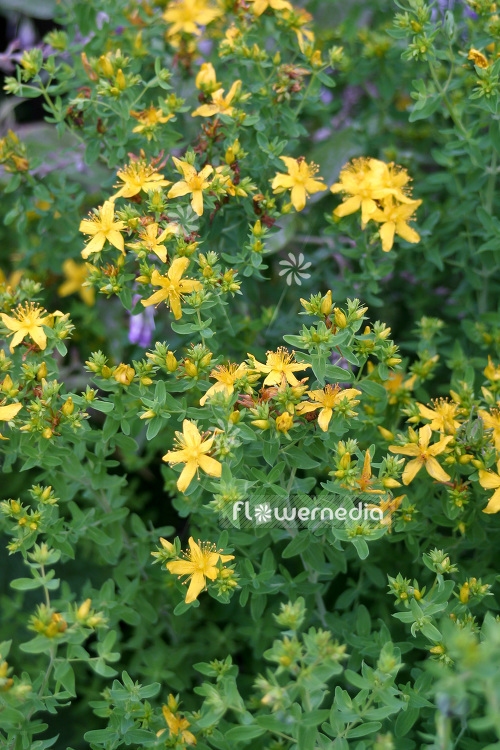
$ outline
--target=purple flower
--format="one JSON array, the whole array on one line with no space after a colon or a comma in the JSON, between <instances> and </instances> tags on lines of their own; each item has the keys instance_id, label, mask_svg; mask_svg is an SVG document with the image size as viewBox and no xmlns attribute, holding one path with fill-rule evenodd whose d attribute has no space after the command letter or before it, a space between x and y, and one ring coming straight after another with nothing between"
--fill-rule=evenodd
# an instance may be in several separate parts
<instances>
[{"instance_id":1,"label":"purple flower","mask_svg":"<svg viewBox=\"0 0 500 750\"><path fill-rule=\"evenodd\" d=\"M109 23L110 18L108 14L107 13L103 11L99 11L96 16L96 27L100 30L102 29L105 24Z\"/></svg>"},{"instance_id":2,"label":"purple flower","mask_svg":"<svg viewBox=\"0 0 500 750\"><path fill-rule=\"evenodd\" d=\"M477 18L477 14L470 8L465 0L437 0L438 7L440 11L444 14L448 10L452 10L456 7L461 6L463 7L466 15L473 18Z\"/></svg>"},{"instance_id":3,"label":"purple flower","mask_svg":"<svg viewBox=\"0 0 500 750\"><path fill-rule=\"evenodd\" d=\"M139 314L130 314L129 331L128 335L130 343L136 344L143 348L147 348L152 343L152 335L155 328L154 317L154 307L149 307ZM134 307L141 298L140 295L134 295L133 300Z\"/></svg>"}]
</instances>

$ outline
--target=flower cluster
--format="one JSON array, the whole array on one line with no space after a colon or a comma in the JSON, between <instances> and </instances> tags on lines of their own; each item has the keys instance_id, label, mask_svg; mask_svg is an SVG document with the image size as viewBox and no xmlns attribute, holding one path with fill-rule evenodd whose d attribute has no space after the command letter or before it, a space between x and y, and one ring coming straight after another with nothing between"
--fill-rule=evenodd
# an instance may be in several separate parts
<instances>
[{"instance_id":1,"label":"flower cluster","mask_svg":"<svg viewBox=\"0 0 500 750\"><path fill-rule=\"evenodd\" d=\"M389 252L393 246L395 234L410 243L418 243L421 237L409 224L422 201L411 199L408 185L410 178L405 170L392 163L388 164L373 158L360 158L347 165L341 170L339 181L330 188L333 193L344 193L345 199L334 211L334 216L341 218L360 210L363 228L371 221L381 225L379 229L383 252Z\"/></svg>"}]
</instances>

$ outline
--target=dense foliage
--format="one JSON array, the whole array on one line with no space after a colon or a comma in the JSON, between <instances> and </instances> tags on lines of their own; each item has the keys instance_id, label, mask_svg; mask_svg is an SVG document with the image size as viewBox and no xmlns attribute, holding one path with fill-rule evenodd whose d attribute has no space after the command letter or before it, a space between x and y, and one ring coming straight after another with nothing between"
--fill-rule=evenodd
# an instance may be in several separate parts
<instances>
[{"instance_id":1,"label":"dense foliage","mask_svg":"<svg viewBox=\"0 0 500 750\"><path fill-rule=\"evenodd\" d=\"M500 631L497 560L500 541L500 222L498 218L500 13L490 0L460 2L312 0L305 8L285 0L50 0L19 3L15 20L48 16L53 27L38 44L14 41L0 60L5 73L0 145L2 196L0 314L1 463L4 477L1 504L0 745L10 750L160 748L303 750L479 750L500 748Z\"/></svg>"}]
</instances>

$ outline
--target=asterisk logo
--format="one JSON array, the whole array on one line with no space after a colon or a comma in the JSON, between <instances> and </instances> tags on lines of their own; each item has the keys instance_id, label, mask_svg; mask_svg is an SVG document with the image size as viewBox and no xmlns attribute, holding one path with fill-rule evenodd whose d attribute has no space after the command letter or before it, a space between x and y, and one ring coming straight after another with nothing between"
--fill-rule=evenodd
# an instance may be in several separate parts
<instances>
[{"instance_id":1,"label":"asterisk logo","mask_svg":"<svg viewBox=\"0 0 500 750\"><path fill-rule=\"evenodd\" d=\"M272 514L271 506L265 502L264 504L260 504L256 506L254 511L256 522L260 524L268 522L271 520Z\"/></svg>"},{"instance_id":2,"label":"asterisk logo","mask_svg":"<svg viewBox=\"0 0 500 750\"><path fill-rule=\"evenodd\" d=\"M294 282L299 286L301 285L303 279L307 279L311 277L311 273L307 273L307 269L311 267L311 262L305 262L305 256L301 252L297 257L292 253L288 253L288 260L281 260L278 264L282 267L278 274L281 276L285 276L286 282L290 287Z\"/></svg>"},{"instance_id":3,"label":"asterisk logo","mask_svg":"<svg viewBox=\"0 0 500 750\"><path fill-rule=\"evenodd\" d=\"M197 232L199 225L199 217L190 206L182 207L180 206L169 210L169 219L173 219L175 221L183 228L184 232L188 235L193 232Z\"/></svg>"}]
</instances>

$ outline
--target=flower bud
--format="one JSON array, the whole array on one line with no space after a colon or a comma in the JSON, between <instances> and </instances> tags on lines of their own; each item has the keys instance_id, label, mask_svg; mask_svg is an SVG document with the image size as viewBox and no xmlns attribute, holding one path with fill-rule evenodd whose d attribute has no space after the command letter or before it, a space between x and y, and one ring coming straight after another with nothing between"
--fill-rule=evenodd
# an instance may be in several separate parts
<instances>
[{"instance_id":1,"label":"flower bud","mask_svg":"<svg viewBox=\"0 0 500 750\"><path fill-rule=\"evenodd\" d=\"M102 54L98 62L99 67L103 74L108 78L112 78L114 74L113 66L108 57Z\"/></svg>"},{"instance_id":2,"label":"flower bud","mask_svg":"<svg viewBox=\"0 0 500 750\"><path fill-rule=\"evenodd\" d=\"M333 304L332 301L332 293L330 289L324 297L321 304L320 310L322 314L326 317L331 313Z\"/></svg>"},{"instance_id":3,"label":"flower bud","mask_svg":"<svg viewBox=\"0 0 500 750\"><path fill-rule=\"evenodd\" d=\"M62 408L62 412L65 416L69 416L73 413L74 409L74 405L73 401L71 397L68 397L66 401L63 405Z\"/></svg>"},{"instance_id":4,"label":"flower bud","mask_svg":"<svg viewBox=\"0 0 500 750\"><path fill-rule=\"evenodd\" d=\"M259 419L258 420L254 420L250 423L261 430L265 430L269 429L270 425L269 420Z\"/></svg>"},{"instance_id":5,"label":"flower bud","mask_svg":"<svg viewBox=\"0 0 500 750\"><path fill-rule=\"evenodd\" d=\"M88 615L90 610L91 604L91 600L92 599L88 598L80 606L77 611L77 615L78 619L85 619Z\"/></svg>"},{"instance_id":6,"label":"flower bud","mask_svg":"<svg viewBox=\"0 0 500 750\"><path fill-rule=\"evenodd\" d=\"M393 433L389 430L379 425L377 428L383 438L387 441L392 441L394 438L394 433Z\"/></svg>"},{"instance_id":7,"label":"flower bud","mask_svg":"<svg viewBox=\"0 0 500 750\"><path fill-rule=\"evenodd\" d=\"M174 545L170 542L162 537L160 537L160 542L162 546L167 552L172 553L174 552Z\"/></svg>"},{"instance_id":8,"label":"flower bud","mask_svg":"<svg viewBox=\"0 0 500 750\"><path fill-rule=\"evenodd\" d=\"M184 364L185 371L187 375L193 378L197 377L198 373L198 369L194 363L190 360L186 360L185 359Z\"/></svg>"},{"instance_id":9,"label":"flower bud","mask_svg":"<svg viewBox=\"0 0 500 750\"><path fill-rule=\"evenodd\" d=\"M462 586L459 593L459 598L461 603L466 604L468 603L470 595L469 586L468 582L465 582Z\"/></svg>"},{"instance_id":10,"label":"flower bud","mask_svg":"<svg viewBox=\"0 0 500 750\"><path fill-rule=\"evenodd\" d=\"M347 320L345 314L338 308L334 308L334 315L335 323L337 327L342 329L346 327L347 325Z\"/></svg>"},{"instance_id":11,"label":"flower bud","mask_svg":"<svg viewBox=\"0 0 500 750\"><path fill-rule=\"evenodd\" d=\"M135 370L131 367L123 363L120 363L113 373L113 376L116 382L126 386L130 385L133 380L135 376Z\"/></svg>"},{"instance_id":12,"label":"flower bud","mask_svg":"<svg viewBox=\"0 0 500 750\"><path fill-rule=\"evenodd\" d=\"M171 351L168 351L166 355L166 362L167 370L170 372L174 372L178 367L178 362L174 355Z\"/></svg>"}]
</instances>

